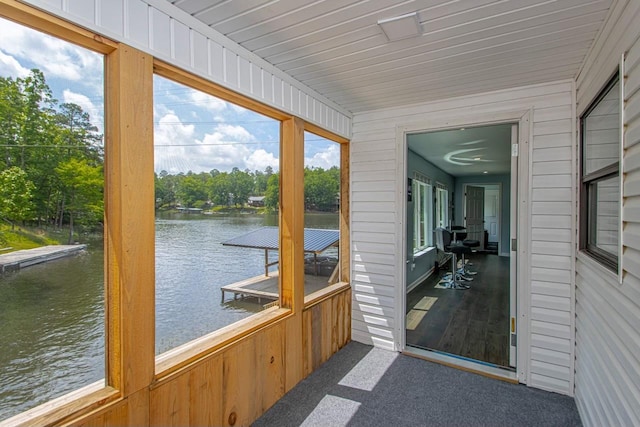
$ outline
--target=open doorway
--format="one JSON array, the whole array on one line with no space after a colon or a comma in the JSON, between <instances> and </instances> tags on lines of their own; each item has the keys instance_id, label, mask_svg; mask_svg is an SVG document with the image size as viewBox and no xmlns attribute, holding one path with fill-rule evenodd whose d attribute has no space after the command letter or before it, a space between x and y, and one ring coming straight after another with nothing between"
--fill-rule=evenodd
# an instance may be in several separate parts
<instances>
[{"instance_id":1,"label":"open doorway","mask_svg":"<svg viewBox=\"0 0 640 427\"><path fill-rule=\"evenodd\" d=\"M406 136L408 192L405 211L407 215L406 324L405 344L408 349L414 348L512 371L515 366L515 341L512 337L516 308L514 262L515 253L510 252L509 238L515 238L515 211L511 205L518 197L510 190L517 187L517 163L511 156L518 137L517 124L507 123L484 126L412 133Z\"/></svg>"}]
</instances>

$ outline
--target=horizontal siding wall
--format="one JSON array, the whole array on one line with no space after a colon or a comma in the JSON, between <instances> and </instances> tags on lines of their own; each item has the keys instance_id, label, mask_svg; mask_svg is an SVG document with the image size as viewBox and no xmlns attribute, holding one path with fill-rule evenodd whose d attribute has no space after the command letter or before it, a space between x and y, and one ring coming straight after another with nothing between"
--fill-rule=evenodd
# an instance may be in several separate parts
<instances>
[{"instance_id":1,"label":"horizontal siding wall","mask_svg":"<svg viewBox=\"0 0 640 427\"><path fill-rule=\"evenodd\" d=\"M619 1L585 64L583 72L579 75L577 88L578 114L583 111L617 68L622 54L626 52L624 88L624 109L625 130L623 170L625 175L623 189L624 202L623 213L623 283L619 284L616 277L588 257L579 255L576 269L576 376L575 393L577 405L585 426L615 425L640 425L640 213L640 113L640 4L636 1Z\"/></svg>"},{"instance_id":2,"label":"horizontal siding wall","mask_svg":"<svg viewBox=\"0 0 640 427\"><path fill-rule=\"evenodd\" d=\"M353 305L352 339L390 349L399 349L404 331L399 319L404 317L395 310L403 304L397 300L398 288L404 286L399 275L405 264L402 254L402 236L398 236L398 223L406 223L401 217L403 198L397 195L404 189L404 178L399 183L397 170L402 166L396 148L396 128L402 126L436 120L460 119L471 115L533 110L533 139L530 148L529 180L531 184L530 205L531 240L522 242L528 246L530 283L523 284L522 289L528 289L525 303L531 310L528 328L530 332L526 378L529 385L570 395L573 390L573 278L574 264L570 255L575 243L575 232L572 219L575 212L574 151L573 144L573 82L558 82L549 84L518 88L424 104L354 115L351 147L353 195L352 273ZM364 220L371 213L380 213L373 222Z\"/></svg>"},{"instance_id":3,"label":"horizontal siding wall","mask_svg":"<svg viewBox=\"0 0 640 427\"><path fill-rule=\"evenodd\" d=\"M23 2L42 9L119 42L128 44L169 63L263 103L304 119L348 139L351 130L350 113L316 92L297 81L260 58L164 0L24 0Z\"/></svg>"}]
</instances>

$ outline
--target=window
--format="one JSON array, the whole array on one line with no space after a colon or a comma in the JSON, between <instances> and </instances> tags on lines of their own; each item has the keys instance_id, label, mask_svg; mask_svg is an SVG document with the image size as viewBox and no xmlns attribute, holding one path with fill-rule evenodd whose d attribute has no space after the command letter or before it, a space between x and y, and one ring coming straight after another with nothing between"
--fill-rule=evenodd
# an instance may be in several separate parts
<instances>
[{"instance_id":1,"label":"window","mask_svg":"<svg viewBox=\"0 0 640 427\"><path fill-rule=\"evenodd\" d=\"M4 56L4 67L0 67L0 150L0 255L22 250L40 250L48 261L20 268L0 276L0 421L91 384L105 384L105 296L103 236L104 212L104 110L103 55L0 18L0 26L4 35L0 40L0 56ZM15 257L34 255L23 252Z\"/></svg>"},{"instance_id":2,"label":"window","mask_svg":"<svg viewBox=\"0 0 640 427\"><path fill-rule=\"evenodd\" d=\"M612 270L617 270L619 253L618 253L620 201L621 196L619 176L620 142L620 114L619 81L617 73L589 107L581 118L582 174L581 215L581 248L591 256Z\"/></svg>"},{"instance_id":3,"label":"window","mask_svg":"<svg viewBox=\"0 0 640 427\"><path fill-rule=\"evenodd\" d=\"M340 280L339 244L340 230L340 182L341 174L340 169L341 149L340 144L309 132L304 132L304 149L305 153L304 166L304 205L305 245L305 297L336 283Z\"/></svg>"},{"instance_id":4,"label":"window","mask_svg":"<svg viewBox=\"0 0 640 427\"><path fill-rule=\"evenodd\" d=\"M447 188L437 182L436 187L436 207L435 212L436 216L435 221L435 227L437 228L441 227L446 228L449 222L448 219L448 193Z\"/></svg>"},{"instance_id":5,"label":"window","mask_svg":"<svg viewBox=\"0 0 640 427\"><path fill-rule=\"evenodd\" d=\"M280 122L204 92L157 75L154 79L154 123L156 304L156 351L157 355L277 305L279 296L278 229Z\"/></svg>"},{"instance_id":6,"label":"window","mask_svg":"<svg viewBox=\"0 0 640 427\"><path fill-rule=\"evenodd\" d=\"M421 251L432 245L432 223L432 203L431 201L432 189L431 185L416 177L413 180L414 208L414 253Z\"/></svg>"}]
</instances>

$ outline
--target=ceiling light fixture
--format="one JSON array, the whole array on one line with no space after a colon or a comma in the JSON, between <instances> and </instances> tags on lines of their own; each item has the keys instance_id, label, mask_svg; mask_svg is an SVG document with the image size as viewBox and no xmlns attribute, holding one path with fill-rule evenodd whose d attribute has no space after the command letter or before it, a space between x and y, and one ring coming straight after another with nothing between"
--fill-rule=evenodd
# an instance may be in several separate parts
<instances>
[{"instance_id":1,"label":"ceiling light fixture","mask_svg":"<svg viewBox=\"0 0 640 427\"><path fill-rule=\"evenodd\" d=\"M391 18L383 19L376 21L389 41L394 41L421 35L421 30L419 20L416 12L411 13Z\"/></svg>"},{"instance_id":2,"label":"ceiling light fixture","mask_svg":"<svg viewBox=\"0 0 640 427\"><path fill-rule=\"evenodd\" d=\"M483 174L488 174L488 171L483 171Z\"/></svg>"}]
</instances>

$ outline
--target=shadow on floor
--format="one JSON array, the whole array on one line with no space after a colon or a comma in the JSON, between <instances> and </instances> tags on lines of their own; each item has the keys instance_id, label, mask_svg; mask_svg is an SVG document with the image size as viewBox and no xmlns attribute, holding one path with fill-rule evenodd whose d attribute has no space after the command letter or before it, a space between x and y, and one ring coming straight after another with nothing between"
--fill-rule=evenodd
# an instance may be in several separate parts
<instances>
[{"instance_id":1,"label":"shadow on floor","mask_svg":"<svg viewBox=\"0 0 640 427\"><path fill-rule=\"evenodd\" d=\"M351 342L311 375L296 386L255 422L253 426L431 426L580 426L581 422L574 401L570 397L495 380L419 359L357 343Z\"/></svg>"}]
</instances>

